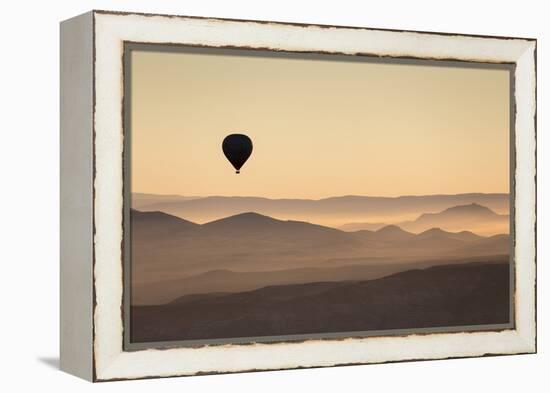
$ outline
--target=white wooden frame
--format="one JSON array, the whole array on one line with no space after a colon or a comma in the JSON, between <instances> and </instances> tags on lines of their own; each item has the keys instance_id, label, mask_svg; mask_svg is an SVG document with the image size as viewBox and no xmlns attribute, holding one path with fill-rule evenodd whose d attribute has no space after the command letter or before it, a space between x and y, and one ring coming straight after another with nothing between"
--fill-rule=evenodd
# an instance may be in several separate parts
<instances>
[{"instance_id":1,"label":"white wooden frame","mask_svg":"<svg viewBox=\"0 0 550 393\"><path fill-rule=\"evenodd\" d=\"M536 245L536 41L532 39L489 37L343 27L274 23L93 11L63 22L61 28L61 369L92 381L310 367L506 354L532 353L536 351ZM512 184L515 197L515 328L501 331L449 333L328 340L310 340L300 343L283 343L210 346L153 350L123 351L123 250L123 54L124 42L163 43L223 47L241 47L304 52L320 52L405 58L421 58L515 64L514 90L515 106L515 171Z\"/></svg>"}]
</instances>

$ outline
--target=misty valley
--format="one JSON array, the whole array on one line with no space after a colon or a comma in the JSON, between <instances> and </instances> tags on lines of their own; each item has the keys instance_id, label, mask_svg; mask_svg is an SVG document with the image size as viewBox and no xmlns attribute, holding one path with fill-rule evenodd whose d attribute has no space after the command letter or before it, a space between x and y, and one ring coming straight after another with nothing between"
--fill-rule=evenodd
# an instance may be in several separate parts
<instances>
[{"instance_id":1,"label":"misty valley","mask_svg":"<svg viewBox=\"0 0 550 393\"><path fill-rule=\"evenodd\" d=\"M407 197L396 206L395 198L354 197L356 206L347 205L344 211L332 200L330 206L318 206L318 201L258 199L260 204L236 202L231 196L214 211L209 198L147 195L134 195L131 213L131 342L144 342L274 336L481 325L507 324L510 320L510 272L507 203L508 195L466 194L450 196ZM354 211L383 210L399 210L392 223L364 229L366 223L342 224ZM301 214L339 221L341 225L330 226L290 219ZM182 212L195 219L220 214L214 220L200 224L182 217ZM418 217L402 221L403 211ZM277 218L264 214L276 212Z\"/></svg>"}]
</instances>

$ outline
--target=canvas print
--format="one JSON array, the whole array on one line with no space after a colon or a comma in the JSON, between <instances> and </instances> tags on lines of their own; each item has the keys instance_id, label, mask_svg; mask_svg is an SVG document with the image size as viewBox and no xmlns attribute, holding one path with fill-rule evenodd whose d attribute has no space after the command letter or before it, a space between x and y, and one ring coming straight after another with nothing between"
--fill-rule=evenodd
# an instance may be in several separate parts
<instances>
[{"instance_id":1,"label":"canvas print","mask_svg":"<svg viewBox=\"0 0 550 393\"><path fill-rule=\"evenodd\" d=\"M511 146L511 70L497 65L371 58L367 57L149 45L136 45L125 53L125 180L126 301L130 344L180 343L184 344L276 341L448 331L496 330L510 327L513 320L510 200Z\"/></svg>"}]
</instances>

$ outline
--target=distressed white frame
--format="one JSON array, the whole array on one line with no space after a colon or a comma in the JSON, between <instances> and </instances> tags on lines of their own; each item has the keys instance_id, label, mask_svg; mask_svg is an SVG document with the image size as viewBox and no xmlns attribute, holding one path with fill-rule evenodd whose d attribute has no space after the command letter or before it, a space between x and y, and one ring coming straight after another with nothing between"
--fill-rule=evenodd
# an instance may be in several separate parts
<instances>
[{"instance_id":1,"label":"distressed white frame","mask_svg":"<svg viewBox=\"0 0 550 393\"><path fill-rule=\"evenodd\" d=\"M493 354L531 353L536 351L535 293L536 273L535 224L536 197L535 164L536 134L535 127L536 41L528 39L515 39L376 30L339 27L308 26L199 18L93 12L94 76L94 127L95 137L94 220L95 224L93 269L95 302L93 313L93 380L104 380L277 369L410 360L478 356ZM125 41L151 43L171 43L195 45L267 48L275 50L367 54L378 56L426 58L468 61L515 63L515 136L516 168L515 183L515 329L493 332L445 333L391 337L377 337L336 340L311 340L301 343L206 346L199 348L150 349L127 352L123 351L123 319L121 313L123 294L122 232L123 212L123 45Z\"/></svg>"}]
</instances>

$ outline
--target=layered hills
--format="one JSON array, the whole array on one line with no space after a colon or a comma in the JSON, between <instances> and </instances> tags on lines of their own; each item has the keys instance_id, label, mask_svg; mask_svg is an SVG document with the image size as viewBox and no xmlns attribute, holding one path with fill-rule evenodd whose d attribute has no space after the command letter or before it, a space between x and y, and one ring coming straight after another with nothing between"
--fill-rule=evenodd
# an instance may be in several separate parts
<instances>
[{"instance_id":1,"label":"layered hills","mask_svg":"<svg viewBox=\"0 0 550 393\"><path fill-rule=\"evenodd\" d=\"M470 194L386 197L358 196L352 195L326 198L317 200L307 199L274 199L259 197L223 196L192 197L172 195L132 194L132 207L144 211L160 211L199 223L204 223L246 212L253 212L281 219L313 222L328 226L337 227L350 223L374 223L374 227L344 228L348 230L369 229L379 229L382 225L375 224L384 223L388 224L413 220L423 213L436 213L455 206L475 203L486 207L499 214L507 214L509 210L509 194L500 194L468 193Z\"/></svg>"},{"instance_id":2,"label":"layered hills","mask_svg":"<svg viewBox=\"0 0 550 393\"><path fill-rule=\"evenodd\" d=\"M202 292L232 292L258 288L263 285L286 284L328 279L330 281L345 280L353 278L372 279L408 269L412 266L424 266L470 260L481 257L500 260L509 252L509 239L507 235L484 237L467 231L453 232L432 228L417 234L389 225L375 231L367 230L349 232L301 221L277 219L253 212L246 212L202 224L198 224L161 212L143 212L131 210L132 261L132 303L137 304L158 304L170 302L181 295Z\"/></svg>"}]
</instances>

